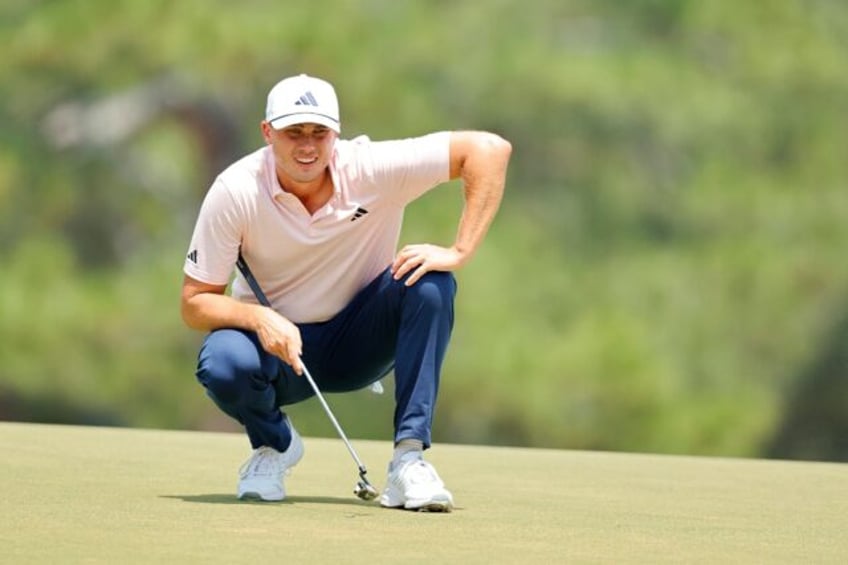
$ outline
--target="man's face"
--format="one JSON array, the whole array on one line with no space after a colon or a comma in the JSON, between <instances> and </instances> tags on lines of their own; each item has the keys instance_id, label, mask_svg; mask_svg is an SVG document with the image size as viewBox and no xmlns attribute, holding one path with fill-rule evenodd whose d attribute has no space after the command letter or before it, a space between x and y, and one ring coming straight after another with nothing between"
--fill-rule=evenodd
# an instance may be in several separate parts
<instances>
[{"instance_id":1,"label":"man's face","mask_svg":"<svg viewBox=\"0 0 848 565\"><path fill-rule=\"evenodd\" d=\"M334 131L322 125L311 123L296 124L277 131L264 121L262 129L266 141L271 145L275 158L277 171L283 181L288 180L303 183L315 180L323 175L332 156L333 148L337 135Z\"/></svg>"}]
</instances>

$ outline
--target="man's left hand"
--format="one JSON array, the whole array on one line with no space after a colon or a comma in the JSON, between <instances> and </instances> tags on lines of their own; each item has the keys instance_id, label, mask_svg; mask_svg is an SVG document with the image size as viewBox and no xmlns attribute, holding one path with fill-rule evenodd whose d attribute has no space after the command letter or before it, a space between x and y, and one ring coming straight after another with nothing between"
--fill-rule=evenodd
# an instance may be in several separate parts
<instances>
[{"instance_id":1,"label":"man's left hand","mask_svg":"<svg viewBox=\"0 0 848 565\"><path fill-rule=\"evenodd\" d=\"M432 271L453 271L461 267L464 261L461 253L455 247L447 248L430 244L414 244L403 247L397 254L391 266L391 270L395 280L401 280L407 273L412 273L405 282L405 286L412 286L426 273Z\"/></svg>"}]
</instances>

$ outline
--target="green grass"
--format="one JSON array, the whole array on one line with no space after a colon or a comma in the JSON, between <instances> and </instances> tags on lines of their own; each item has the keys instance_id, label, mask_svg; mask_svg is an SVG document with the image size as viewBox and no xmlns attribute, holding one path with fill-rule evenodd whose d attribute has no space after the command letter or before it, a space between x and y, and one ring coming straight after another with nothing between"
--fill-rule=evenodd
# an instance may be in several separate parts
<instances>
[{"instance_id":1,"label":"green grass","mask_svg":"<svg viewBox=\"0 0 848 565\"><path fill-rule=\"evenodd\" d=\"M236 470L249 453L246 439L240 434L60 426L0 423L0 501L0 563L425 563L693 562L712 563L845 563L848 550L848 465L447 445L438 445L428 454L453 492L458 506L452 514L427 514L383 509L352 497L357 471L341 440L305 438L306 456L287 481L288 498L280 503L238 502L234 496ZM381 487L390 450L389 443L353 440L374 484Z\"/></svg>"}]
</instances>

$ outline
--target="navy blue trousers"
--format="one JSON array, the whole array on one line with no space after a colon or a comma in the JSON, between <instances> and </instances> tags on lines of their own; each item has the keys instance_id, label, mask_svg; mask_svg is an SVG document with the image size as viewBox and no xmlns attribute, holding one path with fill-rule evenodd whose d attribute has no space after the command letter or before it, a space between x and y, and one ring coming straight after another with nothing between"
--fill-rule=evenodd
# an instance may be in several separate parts
<instances>
[{"instance_id":1,"label":"navy blue trousers","mask_svg":"<svg viewBox=\"0 0 848 565\"><path fill-rule=\"evenodd\" d=\"M329 321L318 323L298 324L303 342L302 359L322 393L352 391L368 386L394 369L395 387L394 442L404 439L417 439L430 446L433 414L438 392L441 368L453 326L456 283L454 276L446 272L429 272L410 287L394 280L388 268L357 294L345 308ZM197 378L220 409L243 425L254 449L266 445L283 452L288 447L292 436L280 409L315 395L305 377L296 375L288 364L263 349L255 333L238 329L218 329L206 336L198 357Z\"/></svg>"}]
</instances>

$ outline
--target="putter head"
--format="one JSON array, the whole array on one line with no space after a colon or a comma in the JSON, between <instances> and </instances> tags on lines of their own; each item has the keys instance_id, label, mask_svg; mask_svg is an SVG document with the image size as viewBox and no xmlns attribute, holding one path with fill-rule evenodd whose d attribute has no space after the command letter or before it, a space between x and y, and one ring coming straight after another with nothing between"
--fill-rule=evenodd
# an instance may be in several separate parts
<instances>
[{"instance_id":1,"label":"putter head","mask_svg":"<svg viewBox=\"0 0 848 565\"><path fill-rule=\"evenodd\" d=\"M378 494L377 490L363 477L363 480L358 481L354 489L354 494L359 498L365 501L370 501L377 498Z\"/></svg>"}]
</instances>

